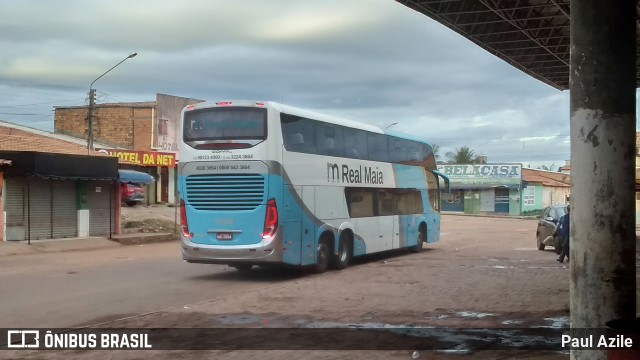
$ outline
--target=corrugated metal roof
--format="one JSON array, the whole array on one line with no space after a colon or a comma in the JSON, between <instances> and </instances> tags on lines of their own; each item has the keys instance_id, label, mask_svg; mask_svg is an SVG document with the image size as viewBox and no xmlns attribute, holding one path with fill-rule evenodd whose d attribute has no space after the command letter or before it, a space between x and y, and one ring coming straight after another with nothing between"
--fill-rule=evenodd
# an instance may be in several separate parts
<instances>
[{"instance_id":1,"label":"corrugated metal roof","mask_svg":"<svg viewBox=\"0 0 640 360\"><path fill-rule=\"evenodd\" d=\"M13 127L7 126L5 122L4 124L0 124L0 150L9 151L25 151L42 152L64 154L86 155L107 156L96 151L91 151L87 150L86 145L72 142L45 135L49 134L43 131L35 132L31 132Z\"/></svg>"},{"instance_id":2,"label":"corrugated metal roof","mask_svg":"<svg viewBox=\"0 0 640 360\"><path fill-rule=\"evenodd\" d=\"M570 187L570 175L563 173L540 170L523 168L522 171L522 177L523 181L531 183L538 183L544 186L555 187Z\"/></svg>"},{"instance_id":3,"label":"corrugated metal roof","mask_svg":"<svg viewBox=\"0 0 640 360\"><path fill-rule=\"evenodd\" d=\"M514 0L506 1L484 0L395 0L398 2L437 21L463 36L489 52L531 76L560 90L569 89L570 37L570 0ZM640 85L640 78L636 74L636 82ZM640 24L636 21L636 27L640 29ZM636 56L636 62L640 61L640 56ZM637 46L636 52L640 52L640 46ZM640 42L640 35L635 41Z\"/></svg>"}]
</instances>

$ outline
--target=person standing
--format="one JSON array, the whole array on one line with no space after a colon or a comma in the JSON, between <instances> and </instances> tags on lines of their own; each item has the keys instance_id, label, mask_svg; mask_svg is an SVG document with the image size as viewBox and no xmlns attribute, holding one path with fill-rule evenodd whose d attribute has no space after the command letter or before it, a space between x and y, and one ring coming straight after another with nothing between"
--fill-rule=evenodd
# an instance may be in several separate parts
<instances>
[{"instance_id":1,"label":"person standing","mask_svg":"<svg viewBox=\"0 0 640 360\"><path fill-rule=\"evenodd\" d=\"M561 242L561 251L560 255L557 260L557 261L564 264L564 258L566 257L569 263L569 253L570 245L569 247L570 231L570 206L567 206L567 212L561 217L557 226L554 232L554 236L558 236Z\"/></svg>"}]
</instances>

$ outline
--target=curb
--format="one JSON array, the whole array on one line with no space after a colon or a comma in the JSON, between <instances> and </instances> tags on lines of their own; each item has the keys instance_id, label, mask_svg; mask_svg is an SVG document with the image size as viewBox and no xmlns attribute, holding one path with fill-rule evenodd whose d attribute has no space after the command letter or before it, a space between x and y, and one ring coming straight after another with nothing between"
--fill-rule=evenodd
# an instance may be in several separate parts
<instances>
[{"instance_id":1,"label":"curb","mask_svg":"<svg viewBox=\"0 0 640 360\"><path fill-rule=\"evenodd\" d=\"M486 217L490 218L513 219L536 220L538 220L537 216L520 216L522 215L516 216L505 215L487 214L470 214L458 212L446 212L444 211L440 214L445 215L465 216L472 217Z\"/></svg>"},{"instance_id":2,"label":"curb","mask_svg":"<svg viewBox=\"0 0 640 360\"><path fill-rule=\"evenodd\" d=\"M113 235L111 240L118 243L122 245L136 245L150 243L167 242L177 240L174 234L168 233L128 233L130 234Z\"/></svg>"},{"instance_id":3,"label":"curb","mask_svg":"<svg viewBox=\"0 0 640 360\"><path fill-rule=\"evenodd\" d=\"M144 244L177 241L177 237L169 233L130 233L132 234L113 235L111 239L99 237L73 238L50 239L40 240L32 240L30 245L27 241L0 241L0 257L37 254L46 253L53 253L94 250L106 249L129 245L140 245Z\"/></svg>"}]
</instances>

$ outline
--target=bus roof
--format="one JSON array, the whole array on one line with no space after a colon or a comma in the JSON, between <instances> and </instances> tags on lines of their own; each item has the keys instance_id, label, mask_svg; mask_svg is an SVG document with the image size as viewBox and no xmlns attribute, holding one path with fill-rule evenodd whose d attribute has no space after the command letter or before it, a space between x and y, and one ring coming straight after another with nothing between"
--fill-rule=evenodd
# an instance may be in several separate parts
<instances>
[{"instance_id":1,"label":"bus roof","mask_svg":"<svg viewBox=\"0 0 640 360\"><path fill-rule=\"evenodd\" d=\"M275 107L280 106L282 112L324 122L345 126L377 133L383 133L382 129L376 126L335 116L324 114L314 111L302 109L286 105L276 103L272 103Z\"/></svg>"},{"instance_id":2,"label":"bus roof","mask_svg":"<svg viewBox=\"0 0 640 360\"><path fill-rule=\"evenodd\" d=\"M222 100L220 101L203 102L192 105L192 107L197 108L231 106L267 106L284 113L298 116L315 120L363 130L381 134L385 134L396 137L428 144L425 139L405 133L393 131L386 131L374 125L325 114L318 112L299 108L271 101L234 100Z\"/></svg>"}]
</instances>

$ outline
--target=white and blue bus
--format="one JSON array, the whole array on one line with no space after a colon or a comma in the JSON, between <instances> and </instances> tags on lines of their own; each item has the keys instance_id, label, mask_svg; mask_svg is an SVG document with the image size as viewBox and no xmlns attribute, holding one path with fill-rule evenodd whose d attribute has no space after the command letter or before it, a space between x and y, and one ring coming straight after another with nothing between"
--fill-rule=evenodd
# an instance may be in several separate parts
<instances>
[{"instance_id":1,"label":"white and blue bus","mask_svg":"<svg viewBox=\"0 0 640 360\"><path fill-rule=\"evenodd\" d=\"M226 264L245 271L255 265L279 265L310 266L318 273L330 268L341 269L347 267L353 257L395 249L406 248L419 252L425 243L439 241L440 219L439 176L444 178L448 187L448 179L437 171L432 147L424 142L409 136L386 132L375 126L324 115L272 102L238 101L220 101L190 105L183 109L180 128L179 197L180 201L182 256L187 262Z\"/></svg>"}]
</instances>

